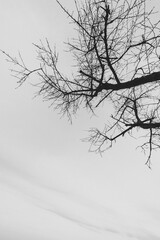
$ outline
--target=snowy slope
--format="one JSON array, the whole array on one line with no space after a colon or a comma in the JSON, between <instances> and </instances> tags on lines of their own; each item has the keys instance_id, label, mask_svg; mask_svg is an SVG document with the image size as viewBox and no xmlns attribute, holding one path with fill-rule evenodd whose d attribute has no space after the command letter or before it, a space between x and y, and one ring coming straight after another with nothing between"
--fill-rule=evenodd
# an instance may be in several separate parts
<instances>
[{"instance_id":1,"label":"snowy slope","mask_svg":"<svg viewBox=\"0 0 160 240\"><path fill-rule=\"evenodd\" d=\"M158 210L153 206L146 205L146 207L138 206L134 204L126 205L126 209L121 207L120 206L110 202L107 203L107 195L106 198L106 205L102 204L83 193L83 183L76 193L69 188L60 186L58 182L56 184L54 176L52 181L48 185L42 177L43 173L39 171L36 178L30 173L13 165L14 164L8 165L2 160L0 171L0 239L7 240L33 240L49 240L53 239L66 240L70 240L74 239L79 240L95 239L104 240L108 239L112 240L128 240L132 239L147 240L151 239L156 240L160 239L160 230L159 226L160 222L160 207ZM73 185L71 181L69 185ZM88 187L88 194L90 190Z\"/></svg>"}]
</instances>

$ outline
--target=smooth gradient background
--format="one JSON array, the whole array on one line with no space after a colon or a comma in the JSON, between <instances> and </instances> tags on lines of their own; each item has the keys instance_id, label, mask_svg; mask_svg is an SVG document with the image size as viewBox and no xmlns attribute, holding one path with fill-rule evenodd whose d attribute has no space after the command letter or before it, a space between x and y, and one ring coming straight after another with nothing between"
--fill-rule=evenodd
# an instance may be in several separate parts
<instances>
[{"instance_id":1,"label":"smooth gradient background","mask_svg":"<svg viewBox=\"0 0 160 240\"><path fill-rule=\"evenodd\" d=\"M94 153L88 153L89 145L80 140L87 136L87 130L91 127L98 126L103 127L108 109L99 110L96 116L92 116L82 109L73 119L72 126L66 117L62 118L47 102L43 102L41 98L33 98L36 90L32 85L34 78L25 83L22 87L16 89L18 80L11 76L12 72L8 70L14 67L5 60L5 56L0 54L0 155L0 239L7 240L89 240L107 240L128 240L132 239L145 240L160 240L160 151L153 153L151 170L145 165L146 157L140 150L135 148L140 140L121 138L113 148L104 153L102 157ZM74 27L54 0L0 0L0 27L1 33L0 48L14 56L18 56L20 51L26 64L31 68L37 67L36 50L32 43L38 43L42 40L48 39L52 47L56 46L59 53L60 68L67 74L71 74L70 68L73 63L71 56L66 51L65 41L75 36ZM61 1L71 12L75 5L73 0ZM153 5L160 11L159 0L148 1L148 6Z\"/></svg>"}]
</instances>

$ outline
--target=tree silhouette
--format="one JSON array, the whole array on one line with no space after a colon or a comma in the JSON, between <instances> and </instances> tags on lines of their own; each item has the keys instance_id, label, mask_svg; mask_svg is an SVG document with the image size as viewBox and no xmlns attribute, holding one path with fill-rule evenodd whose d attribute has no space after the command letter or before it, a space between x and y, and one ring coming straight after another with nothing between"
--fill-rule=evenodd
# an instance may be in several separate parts
<instances>
[{"instance_id":1,"label":"tree silhouette","mask_svg":"<svg viewBox=\"0 0 160 240\"><path fill-rule=\"evenodd\" d=\"M147 159L146 163L150 166L151 155L154 149L160 148L160 50L160 30L159 25L160 21L154 21L155 15L154 9L147 10L147 0L89 0L91 1L84 0L83 2L75 1L76 12L72 15L58 0L57 2L62 9L74 24L77 32L77 38L68 42L68 46L75 59L75 68L72 77L66 77L59 69L57 64L58 60L58 55L55 49L52 50L48 41L45 44L35 45L38 51L38 58L40 61L39 68L31 70L25 65L21 56L18 60L5 53L9 61L15 64L19 68L14 71L20 85L24 83L32 74L38 74L40 81L35 85L39 87L38 94L43 96L45 100L50 101L63 114L67 114L70 119L82 105L94 112L102 103L111 104L113 111L103 131L96 129L91 129L88 139L91 143L95 151L102 152L111 146L119 138L127 133L134 136L136 130L141 130L140 134L146 137L141 147L147 154Z\"/></svg>"}]
</instances>

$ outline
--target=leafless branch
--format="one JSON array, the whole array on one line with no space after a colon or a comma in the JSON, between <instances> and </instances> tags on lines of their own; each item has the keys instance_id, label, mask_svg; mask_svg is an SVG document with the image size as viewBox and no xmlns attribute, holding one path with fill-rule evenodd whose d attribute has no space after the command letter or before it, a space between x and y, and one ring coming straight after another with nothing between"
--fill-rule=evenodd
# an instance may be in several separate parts
<instances>
[{"instance_id":1,"label":"leafless branch","mask_svg":"<svg viewBox=\"0 0 160 240\"><path fill-rule=\"evenodd\" d=\"M76 67L72 78L66 76L59 70L58 63L58 55L55 49L53 51L47 39L45 44L35 45L38 55L39 64L36 69L29 69L25 64L20 54L18 60L3 52L8 60L18 67L12 71L18 79L20 85L35 73L38 77L38 81L35 85L39 88L38 95L42 95L46 101L50 101L62 114L67 114L69 118L82 106L95 111L102 103L111 104L113 111L110 117L109 124L101 131L97 129L90 130L90 135L88 139L95 148L95 151L103 152L106 148L111 147L113 142L126 134L133 135L135 129L145 131L145 142L141 146L144 151L148 150L147 165L150 166L150 161L153 149L160 148L160 80L160 20L156 22L152 21L152 15L156 14L153 9L147 10L147 0L101 0L103 1L93 0L89 1L85 0L81 2L75 1L76 12L72 13L68 10L57 0L56 0L60 7L75 26L78 34L76 39L72 39L68 44L69 49L72 53L76 63Z\"/></svg>"}]
</instances>

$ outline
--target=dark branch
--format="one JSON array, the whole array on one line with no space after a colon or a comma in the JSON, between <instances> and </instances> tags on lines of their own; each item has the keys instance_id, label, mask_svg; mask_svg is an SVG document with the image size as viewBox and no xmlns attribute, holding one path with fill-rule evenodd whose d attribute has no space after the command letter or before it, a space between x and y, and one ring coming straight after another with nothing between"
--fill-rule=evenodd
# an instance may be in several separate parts
<instances>
[{"instance_id":1,"label":"dark branch","mask_svg":"<svg viewBox=\"0 0 160 240\"><path fill-rule=\"evenodd\" d=\"M160 148L160 55L160 21L154 22L151 21L152 15L156 14L152 10L146 11L147 0L125 0L119 1L115 0L101 1L95 0L79 2L75 1L75 7L76 11L72 14L57 0L58 4L74 25L78 34L76 38L71 40L68 44L69 50L73 55L75 62L74 74L71 74L72 78L66 76L59 70L58 61L58 56L56 50L52 50L48 41L45 44L35 45L37 50L39 63L37 69L31 69L25 65L21 55L19 55L19 61L3 51L8 60L17 67L11 72L18 78L18 82L21 86L32 75L36 76L36 82L34 85L38 87L38 95L42 95L46 101L50 101L62 114L67 114L70 119L77 111L81 107L89 108L93 113L102 103L109 108L111 106L111 114L107 121L109 122L103 130L91 129L89 139L98 152L102 152L118 139L126 134L133 135L135 128L145 133L145 142L141 146L143 150L148 152L147 164L150 165L151 154L154 149Z\"/></svg>"}]
</instances>

